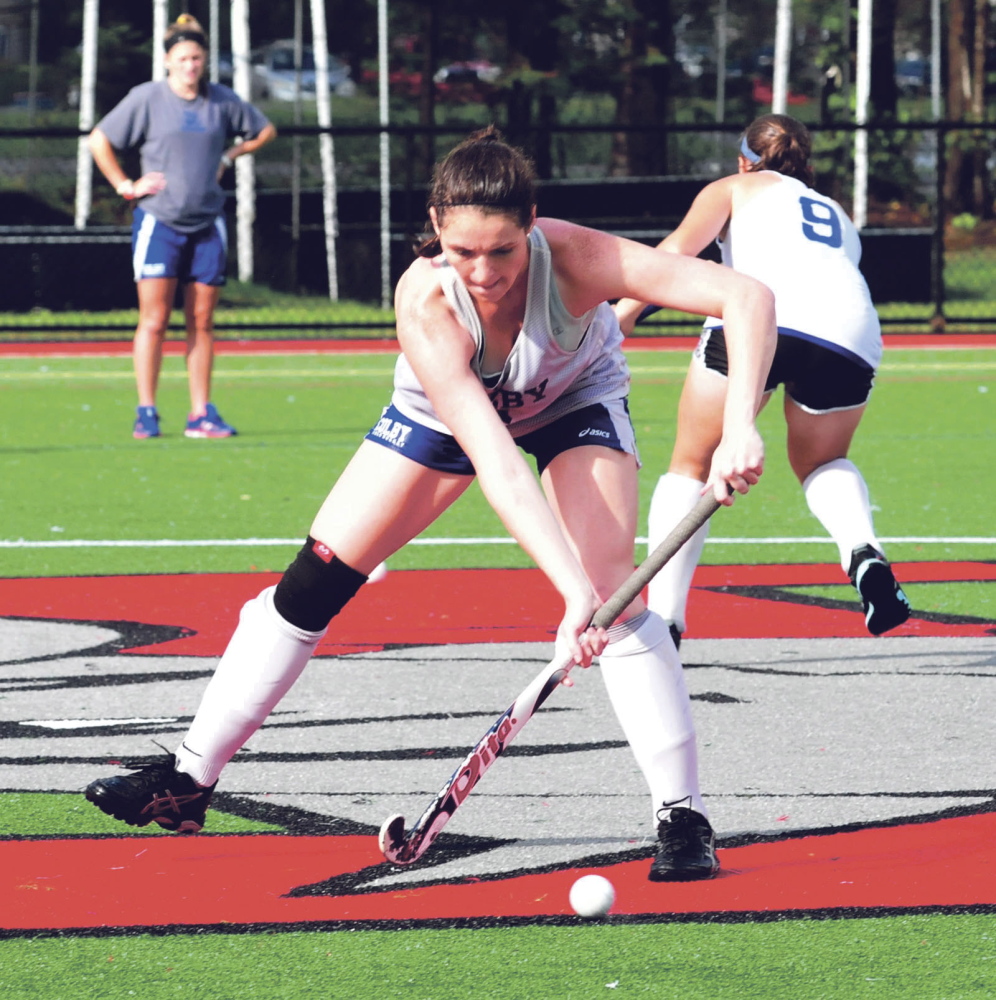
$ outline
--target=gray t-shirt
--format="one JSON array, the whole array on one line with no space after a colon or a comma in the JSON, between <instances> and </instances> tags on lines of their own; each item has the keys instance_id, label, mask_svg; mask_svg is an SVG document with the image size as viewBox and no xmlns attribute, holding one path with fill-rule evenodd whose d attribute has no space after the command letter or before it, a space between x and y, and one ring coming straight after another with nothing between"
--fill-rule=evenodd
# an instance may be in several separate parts
<instances>
[{"instance_id":1,"label":"gray t-shirt","mask_svg":"<svg viewBox=\"0 0 996 1000\"><path fill-rule=\"evenodd\" d=\"M132 89L121 102L98 123L97 127L117 150L140 148L142 174L157 170L165 175L167 183L163 192L141 199L142 208L159 220L182 232L193 232L212 224L224 207L224 194L217 180L217 172L221 157L234 135L253 139L267 126L268 118L226 86L211 84L193 100L186 100L175 94L166 81L144 83Z\"/></svg>"}]
</instances>

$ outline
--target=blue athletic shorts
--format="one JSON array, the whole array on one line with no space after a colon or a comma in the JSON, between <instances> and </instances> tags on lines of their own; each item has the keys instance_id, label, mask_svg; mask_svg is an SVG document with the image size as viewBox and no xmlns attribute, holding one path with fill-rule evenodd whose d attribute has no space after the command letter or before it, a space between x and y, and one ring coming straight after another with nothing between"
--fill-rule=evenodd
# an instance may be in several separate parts
<instances>
[{"instance_id":1,"label":"blue athletic shorts","mask_svg":"<svg viewBox=\"0 0 996 1000\"><path fill-rule=\"evenodd\" d=\"M137 205L134 211L132 233L132 251L134 278L136 282L146 278L176 278L182 283L194 282L212 286L224 286L226 279L227 233L224 218L220 215L212 225L192 233L181 232L158 220Z\"/></svg>"},{"instance_id":2,"label":"blue athletic shorts","mask_svg":"<svg viewBox=\"0 0 996 1000\"><path fill-rule=\"evenodd\" d=\"M537 469L540 474L557 455L572 448L595 444L632 454L638 459L633 428L629 416L627 400L623 398L605 403L596 403L564 415L539 429L516 438L516 443L536 459ZM406 417L392 404L385 408L380 419L367 435L366 439L388 447L422 465L439 471L465 475L476 475L470 460L452 435L439 432Z\"/></svg>"},{"instance_id":3,"label":"blue athletic shorts","mask_svg":"<svg viewBox=\"0 0 996 1000\"><path fill-rule=\"evenodd\" d=\"M766 393L784 383L786 394L803 410L815 414L856 408L867 403L873 386L875 371L862 359L842 348L779 327L775 354L765 387ZM695 350L695 358L709 369L725 376L729 373L724 331L719 327L705 330Z\"/></svg>"}]
</instances>

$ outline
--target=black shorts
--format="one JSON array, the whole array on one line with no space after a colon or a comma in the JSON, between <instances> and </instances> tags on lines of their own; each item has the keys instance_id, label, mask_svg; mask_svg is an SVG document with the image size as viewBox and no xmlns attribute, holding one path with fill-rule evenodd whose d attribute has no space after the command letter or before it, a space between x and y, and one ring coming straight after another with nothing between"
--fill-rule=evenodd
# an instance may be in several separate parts
<instances>
[{"instance_id":1,"label":"black shorts","mask_svg":"<svg viewBox=\"0 0 996 1000\"><path fill-rule=\"evenodd\" d=\"M802 409L815 414L856 408L866 403L873 387L875 371L862 359L842 348L779 328L775 353L765 387L767 393L783 383L787 395ZM721 327L704 330L694 355L710 370L726 376L729 372L724 332Z\"/></svg>"}]
</instances>

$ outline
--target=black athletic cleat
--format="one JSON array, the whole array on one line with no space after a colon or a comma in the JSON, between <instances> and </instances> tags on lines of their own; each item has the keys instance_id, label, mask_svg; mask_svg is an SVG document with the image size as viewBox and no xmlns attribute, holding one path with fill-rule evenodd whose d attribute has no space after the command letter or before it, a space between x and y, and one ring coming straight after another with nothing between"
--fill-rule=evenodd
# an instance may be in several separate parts
<instances>
[{"instance_id":1,"label":"black athletic cleat","mask_svg":"<svg viewBox=\"0 0 996 1000\"><path fill-rule=\"evenodd\" d=\"M710 878L718 871L720 866L715 852L713 828L705 817L690 808L666 805L658 814L658 837L660 842L648 876L650 881L690 881Z\"/></svg>"},{"instance_id":2,"label":"black athletic cleat","mask_svg":"<svg viewBox=\"0 0 996 1000\"><path fill-rule=\"evenodd\" d=\"M854 548L848 575L861 597L865 614L866 627L871 634L876 636L896 627L908 619L911 612L909 600L896 580L888 562L883 554L869 544Z\"/></svg>"},{"instance_id":3,"label":"black athletic cleat","mask_svg":"<svg viewBox=\"0 0 996 1000\"><path fill-rule=\"evenodd\" d=\"M197 833L204 825L206 812L215 786L204 788L196 784L189 775L175 771L175 756L169 753L163 760L140 766L125 765L135 773L95 780L89 784L85 791L86 798L106 813L130 825L142 827L154 821L169 830L184 833Z\"/></svg>"}]
</instances>

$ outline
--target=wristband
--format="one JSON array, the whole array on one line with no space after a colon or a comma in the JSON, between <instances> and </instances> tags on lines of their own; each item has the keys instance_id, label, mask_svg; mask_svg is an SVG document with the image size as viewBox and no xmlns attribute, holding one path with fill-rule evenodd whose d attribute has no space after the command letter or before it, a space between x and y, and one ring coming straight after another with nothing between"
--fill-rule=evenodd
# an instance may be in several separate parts
<instances>
[{"instance_id":1,"label":"wristband","mask_svg":"<svg viewBox=\"0 0 996 1000\"><path fill-rule=\"evenodd\" d=\"M135 185L132 180L127 178L116 186L115 190L117 194L126 200L132 200L135 196Z\"/></svg>"},{"instance_id":2,"label":"wristband","mask_svg":"<svg viewBox=\"0 0 996 1000\"><path fill-rule=\"evenodd\" d=\"M220 161L223 166L227 169L233 167L234 161L227 153L222 155Z\"/></svg>"}]
</instances>

